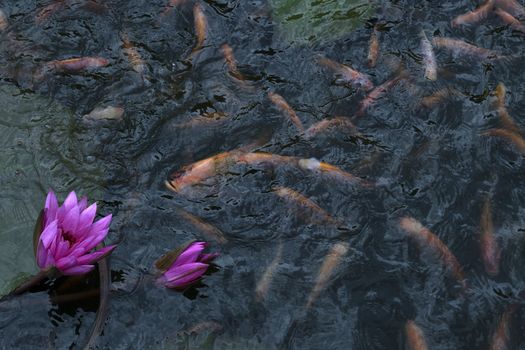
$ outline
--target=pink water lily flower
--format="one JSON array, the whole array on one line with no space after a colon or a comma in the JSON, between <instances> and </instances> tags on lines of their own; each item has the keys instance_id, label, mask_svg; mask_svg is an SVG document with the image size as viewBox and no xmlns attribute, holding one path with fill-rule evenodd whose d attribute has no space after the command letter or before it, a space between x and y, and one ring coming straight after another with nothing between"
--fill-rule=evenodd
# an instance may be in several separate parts
<instances>
[{"instance_id":1,"label":"pink water lily flower","mask_svg":"<svg viewBox=\"0 0 525 350\"><path fill-rule=\"evenodd\" d=\"M95 251L95 247L102 242L108 233L112 216L111 214L99 220L94 223L97 207L96 202L89 206L85 197L79 201L74 191L69 194L63 204L59 208L57 198L51 190L47 196L42 221L42 230L37 242L36 255L37 264L41 270L48 270L54 267L64 275L79 275L84 274L94 269L94 263L111 253L117 245L111 245Z\"/></svg>"},{"instance_id":2,"label":"pink water lily flower","mask_svg":"<svg viewBox=\"0 0 525 350\"><path fill-rule=\"evenodd\" d=\"M202 252L207 246L207 242L193 242L187 246L160 277L158 281L166 287L180 289L188 286L196 282L204 275L208 268L210 262L218 256L218 253L202 254Z\"/></svg>"}]
</instances>

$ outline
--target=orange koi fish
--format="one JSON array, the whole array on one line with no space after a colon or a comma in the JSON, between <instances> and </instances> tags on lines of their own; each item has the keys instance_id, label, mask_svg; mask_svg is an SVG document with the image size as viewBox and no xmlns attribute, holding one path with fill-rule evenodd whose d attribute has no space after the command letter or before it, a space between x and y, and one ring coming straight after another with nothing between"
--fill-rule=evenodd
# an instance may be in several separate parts
<instances>
[{"instance_id":1,"label":"orange koi fish","mask_svg":"<svg viewBox=\"0 0 525 350\"><path fill-rule=\"evenodd\" d=\"M356 116L360 117L364 115L364 114L368 109L370 107L387 92L393 88L400 81L406 77L403 75L399 75L392 79L391 79L376 87L360 102L358 110L356 113Z\"/></svg>"},{"instance_id":2,"label":"orange koi fish","mask_svg":"<svg viewBox=\"0 0 525 350\"><path fill-rule=\"evenodd\" d=\"M487 0L485 3L476 9L468 12L455 18L451 23L452 27L456 27L462 25L469 25L477 23L487 18L488 16L494 8L494 0Z\"/></svg>"},{"instance_id":3,"label":"orange koi fish","mask_svg":"<svg viewBox=\"0 0 525 350\"><path fill-rule=\"evenodd\" d=\"M229 73L235 78L239 80L245 80L241 73L239 71L237 67L237 64L233 53L233 49L229 45L225 43L225 44L221 45L221 50L224 56L225 61L229 69Z\"/></svg>"},{"instance_id":4,"label":"orange koi fish","mask_svg":"<svg viewBox=\"0 0 525 350\"><path fill-rule=\"evenodd\" d=\"M46 6L40 10L37 14L35 18L35 22L38 26L39 25L43 24L48 18L57 12L62 9L66 2L65 0L57 0L52 3Z\"/></svg>"},{"instance_id":5,"label":"orange koi fish","mask_svg":"<svg viewBox=\"0 0 525 350\"><path fill-rule=\"evenodd\" d=\"M489 349L492 350L506 350L511 349L507 346L510 340L510 328L511 318L516 307L511 304L504 312L501 316L496 329L492 335L491 341Z\"/></svg>"},{"instance_id":6,"label":"orange koi fish","mask_svg":"<svg viewBox=\"0 0 525 350\"><path fill-rule=\"evenodd\" d=\"M525 34L525 25L523 24L517 19L509 13L505 11L500 8L499 8L495 10L495 12L502 20L505 24L509 26L513 29L520 32Z\"/></svg>"},{"instance_id":7,"label":"orange koi fish","mask_svg":"<svg viewBox=\"0 0 525 350\"><path fill-rule=\"evenodd\" d=\"M349 83L353 86L362 88L366 91L371 90L374 86L368 76L353 69L347 66L323 57L317 59L319 63L328 68L332 70L337 74L341 76L343 81Z\"/></svg>"},{"instance_id":8,"label":"orange koi fish","mask_svg":"<svg viewBox=\"0 0 525 350\"><path fill-rule=\"evenodd\" d=\"M443 88L428 96L423 97L420 102L421 105L426 108L432 108L446 100L453 97L460 96L460 92L453 88Z\"/></svg>"},{"instance_id":9,"label":"orange koi fish","mask_svg":"<svg viewBox=\"0 0 525 350\"><path fill-rule=\"evenodd\" d=\"M73 58L48 62L46 66L50 69L56 72L75 73L89 69L97 68L106 66L110 63L106 58L98 57L80 57L78 58Z\"/></svg>"},{"instance_id":10,"label":"orange koi fish","mask_svg":"<svg viewBox=\"0 0 525 350\"><path fill-rule=\"evenodd\" d=\"M133 70L139 74L143 75L146 69L146 63L142 60L141 56L134 45L130 41L126 33L121 33L121 39L123 43L123 53L127 56Z\"/></svg>"},{"instance_id":11,"label":"orange koi fish","mask_svg":"<svg viewBox=\"0 0 525 350\"><path fill-rule=\"evenodd\" d=\"M8 25L8 21L7 16L4 11L0 9L0 31L3 31L7 29Z\"/></svg>"},{"instance_id":12,"label":"orange koi fish","mask_svg":"<svg viewBox=\"0 0 525 350\"><path fill-rule=\"evenodd\" d=\"M421 247L428 246L438 254L442 259L444 264L449 268L456 279L462 284L463 288L466 288L466 284L461 266L456 258L444 243L434 234L427 228L425 227L419 222L413 218L409 217L405 217L400 220L400 227L408 233L413 238L418 242Z\"/></svg>"},{"instance_id":13,"label":"orange koi fish","mask_svg":"<svg viewBox=\"0 0 525 350\"><path fill-rule=\"evenodd\" d=\"M335 128L340 129L345 129L349 130L353 132L356 130L356 126L350 121L348 117L337 117L329 119L324 119L319 122L312 125L304 132L303 137L307 139L310 139L322 132L325 132L326 130Z\"/></svg>"},{"instance_id":14,"label":"orange koi fish","mask_svg":"<svg viewBox=\"0 0 525 350\"><path fill-rule=\"evenodd\" d=\"M197 41L195 46L192 51L193 53L202 49L207 36L208 26L207 19L202 8L200 4L196 3L193 9L194 20L195 32L197 37Z\"/></svg>"},{"instance_id":15,"label":"orange koi fish","mask_svg":"<svg viewBox=\"0 0 525 350\"><path fill-rule=\"evenodd\" d=\"M480 223L481 231L480 243L481 249L481 253L486 271L490 276L494 276L498 274L500 261L501 251L494 236L490 201L487 197L482 210Z\"/></svg>"},{"instance_id":16,"label":"orange koi fish","mask_svg":"<svg viewBox=\"0 0 525 350\"><path fill-rule=\"evenodd\" d=\"M428 348L422 329L412 320L408 320L405 326L405 330L407 341L407 345L408 350L427 350Z\"/></svg>"},{"instance_id":17,"label":"orange koi fish","mask_svg":"<svg viewBox=\"0 0 525 350\"><path fill-rule=\"evenodd\" d=\"M313 215L309 217L312 222L317 223L326 223L334 225L340 224L340 221L335 219L327 212L315 203L310 199L300 193L289 188L283 187L274 187L273 192L278 196L292 203L308 210L311 214Z\"/></svg>"},{"instance_id":18,"label":"orange koi fish","mask_svg":"<svg viewBox=\"0 0 525 350\"><path fill-rule=\"evenodd\" d=\"M271 282L281 260L282 259L283 245L281 242L278 247L277 252L274 258L268 266L265 271L261 278L257 283L255 291L257 301L261 302L266 298Z\"/></svg>"},{"instance_id":19,"label":"orange koi fish","mask_svg":"<svg viewBox=\"0 0 525 350\"><path fill-rule=\"evenodd\" d=\"M505 129L491 129L481 134L483 136L493 136L500 137L506 139L515 145L519 151L523 154L525 154L525 140L518 134L512 131Z\"/></svg>"},{"instance_id":20,"label":"orange koi fish","mask_svg":"<svg viewBox=\"0 0 525 350\"><path fill-rule=\"evenodd\" d=\"M272 92L268 92L268 96L272 103L277 106L280 110L288 116L296 127L301 131L305 130L301 121L295 112L284 99L281 95Z\"/></svg>"},{"instance_id":21,"label":"orange koi fish","mask_svg":"<svg viewBox=\"0 0 525 350\"><path fill-rule=\"evenodd\" d=\"M514 0L495 0L496 2L496 6L504 11L509 13L516 17L518 17L522 19L525 17L525 7L521 5L518 1Z\"/></svg>"},{"instance_id":22,"label":"orange koi fish","mask_svg":"<svg viewBox=\"0 0 525 350\"><path fill-rule=\"evenodd\" d=\"M326 288L335 269L338 265L340 261L347 253L349 249L348 243L344 242L340 242L333 245L330 251L324 260L318 273L315 284L309 296L306 306L306 308L310 308L323 290Z\"/></svg>"},{"instance_id":23,"label":"orange koi fish","mask_svg":"<svg viewBox=\"0 0 525 350\"><path fill-rule=\"evenodd\" d=\"M199 231L203 233L207 238L217 241L220 244L224 244L228 242L224 234L219 229L212 225L206 222L200 218L184 210L179 208L177 211L178 215L188 222L193 226Z\"/></svg>"},{"instance_id":24,"label":"orange koi fish","mask_svg":"<svg viewBox=\"0 0 525 350\"><path fill-rule=\"evenodd\" d=\"M109 106L107 107L98 107L96 108L88 114L83 117L84 119L99 120L122 120L124 112L124 108L120 107Z\"/></svg>"},{"instance_id":25,"label":"orange koi fish","mask_svg":"<svg viewBox=\"0 0 525 350\"><path fill-rule=\"evenodd\" d=\"M187 1L185 0L170 0L168 4L166 6L162 13L163 16L168 14L172 9L181 5Z\"/></svg>"},{"instance_id":26,"label":"orange koi fish","mask_svg":"<svg viewBox=\"0 0 525 350\"><path fill-rule=\"evenodd\" d=\"M372 185L347 172L333 165L327 163L321 162L314 158L308 159L300 159L298 162L299 167L303 169L331 177L337 180L340 180L344 182L357 183L368 187Z\"/></svg>"},{"instance_id":27,"label":"orange koi fish","mask_svg":"<svg viewBox=\"0 0 525 350\"><path fill-rule=\"evenodd\" d=\"M497 86L494 93L496 97L496 107L501 121L505 128L517 134L521 133L520 129L508 112L505 105L506 88L504 84L500 82Z\"/></svg>"},{"instance_id":28,"label":"orange koi fish","mask_svg":"<svg viewBox=\"0 0 525 350\"><path fill-rule=\"evenodd\" d=\"M434 46L441 48L445 48L452 52L453 56L465 55L483 59L488 60L501 59L506 57L495 51L473 45L460 40L450 38L440 37L434 37L433 42Z\"/></svg>"},{"instance_id":29,"label":"orange koi fish","mask_svg":"<svg viewBox=\"0 0 525 350\"><path fill-rule=\"evenodd\" d=\"M379 42L376 28L374 27L373 31L372 31L369 43L369 47L367 59L368 66L372 68L376 66L378 56L379 52Z\"/></svg>"}]
</instances>

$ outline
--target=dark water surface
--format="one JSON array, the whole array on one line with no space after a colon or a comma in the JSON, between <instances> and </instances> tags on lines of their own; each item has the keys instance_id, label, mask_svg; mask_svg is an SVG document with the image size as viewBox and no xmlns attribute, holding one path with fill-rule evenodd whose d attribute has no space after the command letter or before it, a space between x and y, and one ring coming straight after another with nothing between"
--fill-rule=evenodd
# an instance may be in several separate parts
<instances>
[{"instance_id":1,"label":"dark water surface","mask_svg":"<svg viewBox=\"0 0 525 350\"><path fill-rule=\"evenodd\" d=\"M316 31L281 24L299 17L322 18L323 13L307 16L308 7L291 10L288 17L271 9L280 1L205 0L200 3L210 25L204 47L192 55L195 39L192 1L185 1L164 14L167 1L62 1L62 7L38 24L34 20L44 7L61 1L3 1L1 5L10 25L1 33L0 58L2 116L0 120L1 244L0 286L4 289L22 273L34 273L31 228L50 186L63 198L72 189L99 202L102 213L115 215L108 241L121 242L110 260L113 281L108 319L96 344L99 349L403 349L407 342L405 324L412 319L424 332L429 349L488 349L503 313L513 308L508 325L509 348L524 349L525 322L519 294L525 287L523 154L507 140L479 135L484 131L501 125L491 94L500 81L507 87L506 106L520 127L525 106L522 57L525 39L493 15L476 25L452 28L449 21L479 5L474 1L325 1L349 7L348 11L327 14L348 30L326 28ZM0 349L82 348L94 321L98 303L98 273L83 278L59 280L45 288L0 304ZM164 186L171 173L197 161L241 147L280 155L319 159L375 184L369 187L302 171L288 163L277 166L236 164L183 194L172 192ZM216 269L197 286L182 294L154 286L152 264L161 254L191 239L210 240L210 250L220 252ZM401 63L410 74L359 118L355 116L365 92L339 84L335 75L316 61L320 54L369 74L376 86L393 77ZM456 38L515 57L488 62L435 49L439 66L437 82L424 79L420 43L421 29L431 36ZM432 249L422 249L399 226L400 217L411 216L433 231L448 247L462 266L468 288L464 291ZM360 135L336 127L307 141L267 97L270 90L283 96L307 127L325 118L344 116L353 121ZM485 272L480 251L480 216L486 196L491 199L496 239L502 250L500 273L491 277ZM41 72L45 62L79 56L100 56L109 59L110 65L79 74ZM275 186L288 187L304 195L345 224L315 223L311 212L275 195ZM338 241L350 244L312 307L305 307L324 259ZM82 116L99 106L121 106L126 110L122 121L86 121ZM227 242L220 245L188 220L185 211L222 230ZM421 107L421 98L448 86L461 92L433 108ZM265 299L256 298L256 285L283 246ZM379 30L380 53L376 68L369 68L366 63L370 35L375 24ZM232 46L244 83L230 75L220 48L224 42ZM133 69L122 48L126 36L146 64L142 74ZM70 301L57 297L90 290Z\"/></svg>"}]
</instances>

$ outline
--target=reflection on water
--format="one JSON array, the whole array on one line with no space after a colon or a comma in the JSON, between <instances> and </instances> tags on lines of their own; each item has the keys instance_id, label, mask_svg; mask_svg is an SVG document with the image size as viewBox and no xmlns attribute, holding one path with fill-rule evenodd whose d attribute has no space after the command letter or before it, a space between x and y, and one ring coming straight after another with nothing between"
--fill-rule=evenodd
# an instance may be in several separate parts
<instances>
[{"instance_id":1,"label":"reflection on water","mask_svg":"<svg viewBox=\"0 0 525 350\"><path fill-rule=\"evenodd\" d=\"M60 0L31 2L23 0L2 2L0 57L2 117L0 122L2 170L0 288L5 291L21 273L34 273L31 231L49 186L63 195L72 189L99 201L102 215L115 214L110 239L121 243L111 258L112 281L109 316L97 344L101 348L254 349L387 349L422 346L422 335L429 348L450 349L486 348L500 340L512 348L522 348L524 271L523 155L521 110L525 107L521 82L523 39L518 22L508 22L493 8L475 21L461 16L477 8L469 1L428 2L400 1L200 1L182 0L130 1ZM0 305L0 327L2 348L81 348L95 319L99 275L95 272L83 280L63 279ZM158 288L153 283L153 262L166 251L193 238L210 241L212 251L220 251L217 270L184 294ZM164 185L208 158L184 192ZM432 44L437 62L436 78L424 68L429 56L421 51L422 32ZM516 1L500 1L498 8L523 19ZM399 226L402 218L420 223L408 231ZM451 39L464 41L477 47L463 46ZM369 44L377 42L377 59ZM203 16L195 28L194 15ZM363 73L358 82L353 72Z\"/></svg>"}]
</instances>

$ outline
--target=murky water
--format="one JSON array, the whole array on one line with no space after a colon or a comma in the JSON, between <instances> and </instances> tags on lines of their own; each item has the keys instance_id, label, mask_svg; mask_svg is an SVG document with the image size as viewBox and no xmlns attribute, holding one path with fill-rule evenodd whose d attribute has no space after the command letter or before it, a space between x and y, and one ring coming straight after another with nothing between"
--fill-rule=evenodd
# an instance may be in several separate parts
<instances>
[{"instance_id":1,"label":"murky water","mask_svg":"<svg viewBox=\"0 0 525 350\"><path fill-rule=\"evenodd\" d=\"M507 110L521 128L525 101L522 81L524 37L493 15L475 25L451 27L450 20L479 6L472 1L304 1L200 1L209 26L203 47L196 52L192 0L182 1L166 10L167 1L2 1L9 24L0 41L0 99L3 110L0 120L1 244L0 288L6 290L22 275L35 272L32 249L32 226L50 186L63 198L71 189L100 202L101 214L114 213L109 241L120 242L110 261L113 282L107 321L96 343L99 349L402 349L407 345L406 321L413 320L423 332L430 349L488 349L508 309L508 348L525 348L522 335L525 326L519 294L525 287L523 154L505 138L480 135L486 130L502 127L492 94L498 83L505 83ZM0 305L0 349L82 348L93 324L98 303L98 273L83 278L61 280ZM238 148L306 159L314 157L361 178L362 184L301 169L294 164L236 163L182 194L168 190L164 184L171 174L197 161ZM202 284L183 293L160 289L153 282L153 263L161 254L193 238L209 240L213 251L220 252L217 269L205 277ZM420 47L421 29L430 37L453 37L512 57L499 60L482 60L437 49L438 81L425 80ZM321 56L346 64L370 76L376 86L404 71L410 74L359 117L359 102L367 95L363 90L342 85L332 71L318 62ZM400 217L413 217L438 236L458 260L466 280L464 289L432 247L422 248L399 225ZM487 196L491 203L495 238L502 252L499 273L491 277L485 270L480 247L482 207ZM326 118L342 116L356 124L356 130L335 127L308 139L268 98L269 91L283 96L306 128ZM109 65L78 74L44 71L45 62L81 56L97 56L109 59ZM335 244L349 244L316 298L308 302L324 261ZM316 219L315 212L275 193L278 187L287 187L311 199L338 223ZM83 117L97 107L116 106L124 108L123 120L89 120ZM421 105L422 98L444 88L456 89L458 93L430 108ZM380 45L377 66L367 66L368 43L375 25ZM243 82L228 70L220 45L231 45ZM191 220L189 214L219 229L227 241L222 245ZM268 266L274 266L266 289L256 291ZM141 58L143 66L133 66L130 48Z\"/></svg>"}]
</instances>

